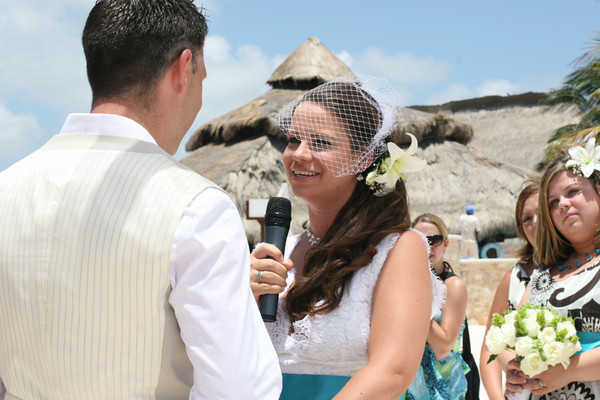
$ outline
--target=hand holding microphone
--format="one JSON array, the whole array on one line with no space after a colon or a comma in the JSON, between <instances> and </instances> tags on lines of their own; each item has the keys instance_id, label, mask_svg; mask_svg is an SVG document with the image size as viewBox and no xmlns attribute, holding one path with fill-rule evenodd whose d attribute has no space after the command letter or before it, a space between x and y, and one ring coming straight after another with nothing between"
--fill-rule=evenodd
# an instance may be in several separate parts
<instances>
[{"instance_id":1,"label":"hand holding microphone","mask_svg":"<svg viewBox=\"0 0 600 400\"><path fill-rule=\"evenodd\" d=\"M281 197L273 197L269 199L265 215L265 242L273 245L284 254L286 242L289 230L291 219L291 204L289 199ZM259 297L259 308L262 317L265 322L274 322L276 318L278 301L279 294L265 294ZM258 280L261 281L263 271L259 270Z\"/></svg>"}]
</instances>

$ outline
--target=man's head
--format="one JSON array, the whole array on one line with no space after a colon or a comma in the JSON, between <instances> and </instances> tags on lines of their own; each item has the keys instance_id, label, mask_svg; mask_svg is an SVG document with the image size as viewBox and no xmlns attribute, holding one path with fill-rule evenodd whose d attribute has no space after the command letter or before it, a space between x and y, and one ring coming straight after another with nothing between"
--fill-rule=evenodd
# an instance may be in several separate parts
<instances>
[{"instance_id":1,"label":"man's head","mask_svg":"<svg viewBox=\"0 0 600 400\"><path fill-rule=\"evenodd\" d=\"M472 215L474 213L475 209L475 207L471 205L467 205L465 210L468 215Z\"/></svg>"},{"instance_id":2,"label":"man's head","mask_svg":"<svg viewBox=\"0 0 600 400\"><path fill-rule=\"evenodd\" d=\"M92 91L94 105L103 100L133 97L147 109L151 109L154 89L165 72L179 55L186 49L190 49L194 57L193 62L201 55L208 29L205 16L193 3L193 0L98 0L89 15L84 30L82 40L87 63L87 72Z\"/></svg>"}]
</instances>

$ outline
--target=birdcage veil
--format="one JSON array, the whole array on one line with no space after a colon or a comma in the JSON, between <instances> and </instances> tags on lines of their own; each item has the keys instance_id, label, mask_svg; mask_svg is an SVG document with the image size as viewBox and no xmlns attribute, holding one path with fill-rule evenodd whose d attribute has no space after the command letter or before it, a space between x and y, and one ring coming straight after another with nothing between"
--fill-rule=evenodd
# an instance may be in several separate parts
<instances>
[{"instance_id":1,"label":"birdcage veil","mask_svg":"<svg viewBox=\"0 0 600 400\"><path fill-rule=\"evenodd\" d=\"M331 171L334 176L354 175L363 171L386 151L386 139L393 131L396 121L395 114L398 95L395 90L385 79L366 75L347 74L314 88L286 106L273 118L288 137L304 142L313 155Z\"/></svg>"}]
</instances>

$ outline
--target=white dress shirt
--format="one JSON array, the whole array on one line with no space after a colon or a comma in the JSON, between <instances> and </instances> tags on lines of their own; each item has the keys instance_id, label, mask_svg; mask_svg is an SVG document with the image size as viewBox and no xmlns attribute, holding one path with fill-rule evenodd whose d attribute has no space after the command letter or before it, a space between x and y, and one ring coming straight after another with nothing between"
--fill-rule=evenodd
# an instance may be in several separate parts
<instances>
[{"instance_id":1,"label":"white dress shirt","mask_svg":"<svg viewBox=\"0 0 600 400\"><path fill-rule=\"evenodd\" d=\"M208 188L196 196L187 207L175 232L171 252L169 270L172 290L169 301L175 313L188 356L194 368L194 381L189 399L278 399L281 389L281 374L277 356L268 335L249 286L250 262L248 244L238 211L229 197L223 192L215 188ZM108 114L69 114L60 134L87 134L120 136L157 144L152 136L138 123L125 117ZM0 378L0 399L4 398L2 382Z\"/></svg>"}]
</instances>

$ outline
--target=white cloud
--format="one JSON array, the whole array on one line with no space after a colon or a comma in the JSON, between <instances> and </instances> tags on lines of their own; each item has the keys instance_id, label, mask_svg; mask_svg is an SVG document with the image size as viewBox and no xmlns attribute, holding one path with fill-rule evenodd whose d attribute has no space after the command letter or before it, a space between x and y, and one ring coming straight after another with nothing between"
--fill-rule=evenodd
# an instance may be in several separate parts
<instances>
[{"instance_id":1,"label":"white cloud","mask_svg":"<svg viewBox=\"0 0 600 400\"><path fill-rule=\"evenodd\" d=\"M209 116L216 117L218 113L227 112L266 92L270 87L265 83L273 71L271 60L258 46L245 45L234 50L224 37L217 36L207 36L205 51L205 60L208 76L204 83L204 106L199 115L204 115L203 120Z\"/></svg>"},{"instance_id":2,"label":"white cloud","mask_svg":"<svg viewBox=\"0 0 600 400\"><path fill-rule=\"evenodd\" d=\"M87 111L90 105L91 97L85 74L85 64L80 39L86 16L93 4L91 0L51 2L39 0L26 1L28 2L2 1L2 23L0 23L0 46L3 50L3 56L0 62L0 88L5 100L16 97L22 100L46 104L60 111L74 110Z\"/></svg>"},{"instance_id":3,"label":"white cloud","mask_svg":"<svg viewBox=\"0 0 600 400\"><path fill-rule=\"evenodd\" d=\"M375 47L370 47L361 54L352 58L353 70L356 72L385 77L395 84L427 87L446 80L452 68L450 64L444 61L437 60L432 57L420 58L408 53L385 54L382 49Z\"/></svg>"},{"instance_id":4,"label":"white cloud","mask_svg":"<svg viewBox=\"0 0 600 400\"><path fill-rule=\"evenodd\" d=\"M425 90L435 84L446 79L452 68L450 64L430 57L426 58L419 58L407 53L385 54L380 48L370 47L361 54L353 55L345 49L335 55L355 72L370 75L386 78L396 90L398 95L397 104L404 106L413 105L416 90Z\"/></svg>"},{"instance_id":5,"label":"white cloud","mask_svg":"<svg viewBox=\"0 0 600 400\"><path fill-rule=\"evenodd\" d=\"M353 69L354 62L354 58L353 57L348 51L344 50L343 50L339 53L335 55L351 69Z\"/></svg>"},{"instance_id":6,"label":"white cloud","mask_svg":"<svg viewBox=\"0 0 600 400\"><path fill-rule=\"evenodd\" d=\"M553 87L555 88L560 87L562 78L557 74L548 74L543 76L529 77L531 78L524 77L521 81L516 83L505 79L487 79L480 83L477 87L471 88L467 84L455 82L448 85L443 91L437 92L430 96L424 104L431 105L437 105L452 101L456 101L479 97L498 95L496 96L503 96L520 94L531 91L538 92L547 92Z\"/></svg>"},{"instance_id":7,"label":"white cloud","mask_svg":"<svg viewBox=\"0 0 600 400\"><path fill-rule=\"evenodd\" d=\"M498 80L485 80L477 87L476 92L477 97L496 95L502 96L518 94L523 92L520 85L516 84L504 79Z\"/></svg>"},{"instance_id":8,"label":"white cloud","mask_svg":"<svg viewBox=\"0 0 600 400\"><path fill-rule=\"evenodd\" d=\"M475 97L475 92L471 89L466 84L460 83L452 83L445 90L433 94L429 98L424 104L427 105L437 105L452 101L465 99Z\"/></svg>"},{"instance_id":9,"label":"white cloud","mask_svg":"<svg viewBox=\"0 0 600 400\"><path fill-rule=\"evenodd\" d=\"M43 130L39 125L36 118L32 113L20 114L16 114L11 111L4 105L0 103L0 132L3 132L0 136L0 170L4 169L25 156L37 148L43 136Z\"/></svg>"}]
</instances>

